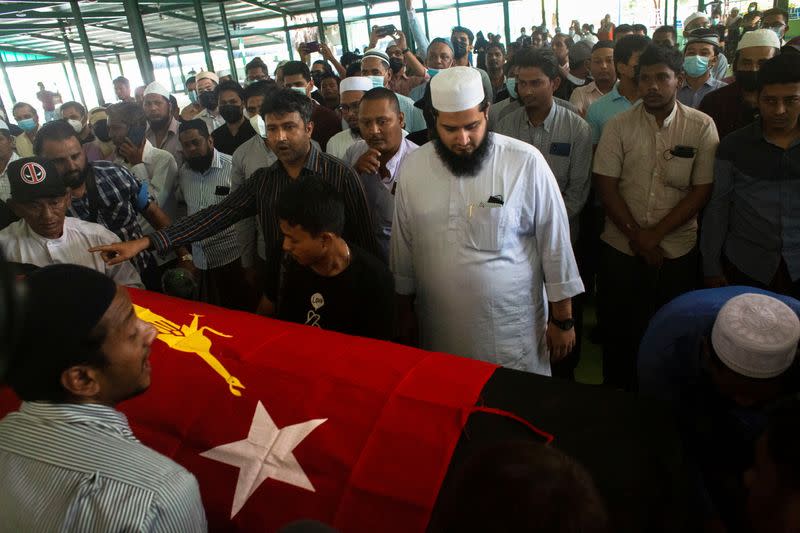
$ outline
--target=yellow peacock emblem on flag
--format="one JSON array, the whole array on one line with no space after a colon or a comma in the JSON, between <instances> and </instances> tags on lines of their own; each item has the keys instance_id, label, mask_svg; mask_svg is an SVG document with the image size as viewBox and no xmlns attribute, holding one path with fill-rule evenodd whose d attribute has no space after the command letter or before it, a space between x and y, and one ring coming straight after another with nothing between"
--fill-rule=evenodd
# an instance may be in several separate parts
<instances>
[{"instance_id":1,"label":"yellow peacock emblem on flag","mask_svg":"<svg viewBox=\"0 0 800 533\"><path fill-rule=\"evenodd\" d=\"M190 325L179 325L153 312L149 309L133 304L134 310L140 319L153 325L158 331L157 338L164 342L171 348L178 351L197 354L223 378L228 385L231 393L236 396L241 396L242 392L238 389L246 388L236 377L231 375L227 370L211 352L212 341L205 335L206 331L225 338L229 338L233 336L224 334L207 326L198 328L200 315L192 313L193 319Z\"/></svg>"}]
</instances>

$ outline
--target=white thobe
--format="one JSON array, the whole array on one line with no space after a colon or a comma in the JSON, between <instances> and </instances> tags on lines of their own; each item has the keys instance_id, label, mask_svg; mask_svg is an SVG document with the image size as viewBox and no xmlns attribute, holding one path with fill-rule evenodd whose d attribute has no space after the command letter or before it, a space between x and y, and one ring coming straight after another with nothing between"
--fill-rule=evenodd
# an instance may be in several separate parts
<instances>
[{"instance_id":1,"label":"white thobe","mask_svg":"<svg viewBox=\"0 0 800 533\"><path fill-rule=\"evenodd\" d=\"M72 217L65 217L62 236L56 239L49 239L35 233L23 218L0 231L0 246L7 260L42 267L53 264L76 264L90 268L106 275L121 285L145 288L135 267L128 261L112 266L106 265L99 253L91 253L87 250L91 247L121 242L116 235L101 225Z\"/></svg>"},{"instance_id":2,"label":"white thobe","mask_svg":"<svg viewBox=\"0 0 800 533\"><path fill-rule=\"evenodd\" d=\"M549 354L546 347L547 301L561 301L584 291L570 243L569 223L557 182L540 152L530 145L506 136L490 133L492 145L479 173L472 177L456 177L446 168L434 150L434 143L428 143L407 156L398 173L391 247L390 265L395 277L396 291L402 295L415 295L422 347L497 363L507 367L550 375ZM490 197L502 198L503 204L489 203Z\"/></svg>"}]
</instances>

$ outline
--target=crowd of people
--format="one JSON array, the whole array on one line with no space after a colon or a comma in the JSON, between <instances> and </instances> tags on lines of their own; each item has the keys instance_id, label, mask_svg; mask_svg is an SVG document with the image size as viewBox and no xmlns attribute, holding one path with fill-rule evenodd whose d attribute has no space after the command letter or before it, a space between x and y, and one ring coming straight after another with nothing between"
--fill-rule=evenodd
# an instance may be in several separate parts
<instances>
[{"instance_id":1,"label":"crowd of people","mask_svg":"<svg viewBox=\"0 0 800 533\"><path fill-rule=\"evenodd\" d=\"M149 345L154 336L143 323L128 325L130 301L116 286L138 287L321 328L485 360L515 369L574 380L587 300L596 302L604 385L664 399L676 415L694 482L689 496L697 522L708 531L790 532L800 530L800 440L797 395L800 390L795 356L800 335L800 247L796 247L800 185L800 41L784 40L790 16L780 9L729 15L694 13L684 21L681 38L672 26L615 25L605 18L597 28L574 21L566 33L535 26L510 43L462 26L429 41L409 5L414 51L401 30L387 37L375 26L365 53L335 56L325 43L312 63L308 46L299 46L300 61L281 61L272 73L259 57L246 64L244 84L205 70L185 82L191 103L183 109L159 81L133 91L125 77L113 80L117 103L88 110L79 102L66 102L44 123L29 102L13 104L14 125L0 121L0 247L8 261L39 267L69 262L99 272L100 278L78 269L57 286L66 271L44 269L30 279L46 303L75 301L74 333L91 338L97 352L86 362L84 341L53 362L32 342L27 361L11 364L8 382L25 402L18 419L0 421L0 469L21 503L29 490L70 466L53 462L58 450L37 447L36 458L21 453L54 417L84 419L113 416L117 395L101 361L126 355L105 347L118 328L135 330L125 342ZM583 470L573 470L565 491L584 504L549 519L576 524L570 531L600 531L602 505ZM204 528L191 475L183 472L161 495L174 505L163 517ZM25 505L0 504L18 524L25 524ZM525 479L554 476L552 458ZM24 478L37 462L47 462L52 473ZM513 500L518 512L534 512L538 503ZM69 503L56 490L48 492L53 508ZM138 515L125 509L107 510L121 520ZM111 405L110 411L95 413L84 404Z\"/></svg>"}]
</instances>

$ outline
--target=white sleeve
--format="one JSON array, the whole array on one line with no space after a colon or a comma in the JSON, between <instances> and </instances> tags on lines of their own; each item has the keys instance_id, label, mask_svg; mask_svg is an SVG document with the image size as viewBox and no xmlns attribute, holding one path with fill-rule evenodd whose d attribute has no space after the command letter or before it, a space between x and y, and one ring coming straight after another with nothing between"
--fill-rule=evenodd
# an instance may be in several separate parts
<instances>
[{"instance_id":1,"label":"white sleeve","mask_svg":"<svg viewBox=\"0 0 800 533\"><path fill-rule=\"evenodd\" d=\"M243 268L250 268L255 265L256 243L256 217L248 217L235 224L236 233L239 249L241 253L241 263ZM234 153L232 159L231 190L231 194L240 187L249 176L245 176L244 158L246 152L242 149L244 145L238 148Z\"/></svg>"},{"instance_id":2,"label":"white sleeve","mask_svg":"<svg viewBox=\"0 0 800 533\"><path fill-rule=\"evenodd\" d=\"M398 177L398 185L395 200L395 206L390 244L390 254L389 265L395 279L395 291L401 295L414 295L416 290L415 276L413 262L413 218L409 210L406 187L407 180L402 178L405 173L401 171Z\"/></svg>"}]
</instances>

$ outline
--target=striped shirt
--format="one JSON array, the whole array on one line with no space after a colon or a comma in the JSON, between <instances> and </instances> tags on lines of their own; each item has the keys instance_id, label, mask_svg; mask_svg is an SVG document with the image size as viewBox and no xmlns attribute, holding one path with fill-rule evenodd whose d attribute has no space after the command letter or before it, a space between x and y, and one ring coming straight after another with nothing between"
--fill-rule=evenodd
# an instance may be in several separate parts
<instances>
[{"instance_id":1,"label":"striped shirt","mask_svg":"<svg viewBox=\"0 0 800 533\"><path fill-rule=\"evenodd\" d=\"M207 207L218 204L228 196L231 190L232 160L231 156L222 153L215 149L210 168L202 173L192 170L186 163L181 167L179 178L180 187L187 205L189 216ZM239 258L240 254L237 239L236 229L232 226L216 234L201 241L192 243L193 264L199 269L206 270L221 267Z\"/></svg>"},{"instance_id":2,"label":"striped shirt","mask_svg":"<svg viewBox=\"0 0 800 533\"><path fill-rule=\"evenodd\" d=\"M98 223L117 235L122 242L138 239L144 235L137 219L141 184L137 178L125 168L107 161L97 161L89 165L87 179L95 179L97 202L89 200L93 192L89 190L80 198L73 198L68 214L87 221ZM153 252L146 251L131 260L140 273L156 264Z\"/></svg>"},{"instance_id":3,"label":"striped shirt","mask_svg":"<svg viewBox=\"0 0 800 533\"><path fill-rule=\"evenodd\" d=\"M114 408L97 404L56 404L37 402L23 402L19 411L8 414L0 423L0 513L3 531L120 532L205 532L207 525L197 482L192 474L168 458L141 444L132 433L125 416Z\"/></svg>"},{"instance_id":4,"label":"striped shirt","mask_svg":"<svg viewBox=\"0 0 800 533\"><path fill-rule=\"evenodd\" d=\"M272 166L257 171L222 202L181 220L167 228L150 235L151 242L157 251L165 251L172 247L187 244L212 236L245 218L258 215L265 240L265 255L267 262L267 284L265 295L276 302L278 276L280 264L282 236L275 208L280 195L292 179L278 159ZM342 196L345 207L345 227L342 237L380 258L380 254L361 181L353 169L340 160L322 152L312 144L300 176L316 174L335 188Z\"/></svg>"}]
</instances>

